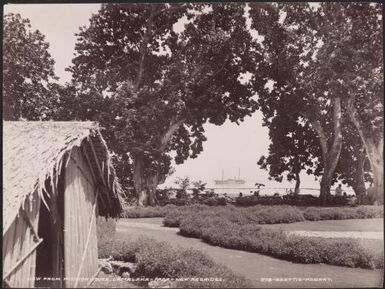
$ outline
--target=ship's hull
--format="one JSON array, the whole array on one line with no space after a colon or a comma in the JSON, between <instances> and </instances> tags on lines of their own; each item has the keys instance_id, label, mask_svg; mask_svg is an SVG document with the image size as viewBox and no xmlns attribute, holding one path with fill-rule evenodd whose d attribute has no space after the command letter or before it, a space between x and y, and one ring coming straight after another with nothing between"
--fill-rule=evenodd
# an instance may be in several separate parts
<instances>
[{"instance_id":1,"label":"ship's hull","mask_svg":"<svg viewBox=\"0 0 385 289\"><path fill-rule=\"evenodd\" d=\"M246 182L245 180L239 179L228 179L226 180L214 180L216 185L228 185L241 184L245 184Z\"/></svg>"}]
</instances>

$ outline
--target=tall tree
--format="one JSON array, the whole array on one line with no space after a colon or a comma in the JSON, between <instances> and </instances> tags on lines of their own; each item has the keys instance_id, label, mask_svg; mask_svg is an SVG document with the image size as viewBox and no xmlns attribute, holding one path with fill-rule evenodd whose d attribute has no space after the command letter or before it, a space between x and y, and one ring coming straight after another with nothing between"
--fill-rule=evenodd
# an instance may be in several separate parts
<instances>
[{"instance_id":1,"label":"tall tree","mask_svg":"<svg viewBox=\"0 0 385 289\"><path fill-rule=\"evenodd\" d=\"M320 39L314 32L317 27L317 14L307 3L300 4L271 4L264 7L252 5L250 11L252 21L252 28L256 29L263 37L264 56L265 76L266 85L262 88L258 83L257 87L259 96L258 102L261 109L267 119L276 118L280 115L286 115L291 121L282 123L283 126L294 124L308 123L318 136L320 151L316 149L313 156L317 163L317 172L322 168L321 190L320 197L324 204L327 196L330 192L330 187L342 144L341 125L341 99L337 97L330 101L330 96L315 89L322 89L317 86L310 86L302 79L309 78L309 74L306 70L310 63L317 61L311 58L318 49L317 44ZM310 143L312 138L309 133L306 137ZM260 24L265 23L270 23L265 26ZM269 129L275 129L270 124Z\"/></svg>"},{"instance_id":2,"label":"tall tree","mask_svg":"<svg viewBox=\"0 0 385 289\"><path fill-rule=\"evenodd\" d=\"M322 3L319 10L324 14L319 30L324 43L320 49L316 64L312 69L312 80L304 80L322 87L332 95L338 96L343 102L346 113L354 125L361 139L366 151L374 177L374 188L378 201L383 202L383 86L382 29L382 8L381 4L359 3Z\"/></svg>"},{"instance_id":3,"label":"tall tree","mask_svg":"<svg viewBox=\"0 0 385 289\"><path fill-rule=\"evenodd\" d=\"M3 119L8 120L17 120L21 118L30 120L49 119L52 115L53 104L56 98L55 91L56 85L52 82L57 79L54 73L54 61L48 51L49 45L39 30L32 31L30 21L22 18L20 14L9 13L4 16L3 25Z\"/></svg>"},{"instance_id":4,"label":"tall tree","mask_svg":"<svg viewBox=\"0 0 385 289\"><path fill-rule=\"evenodd\" d=\"M346 96L345 98L348 114L358 132L367 154L374 180L374 197L381 203L383 203L383 198L384 186L383 181L384 177L383 172L383 97L384 93L383 82L383 32L382 5L378 3L355 3L347 6L345 14L347 19L351 19L346 25L347 35L343 38L338 39L340 47L345 46L350 47L345 51L338 51L335 57L342 57L347 60L347 65L342 67L342 75L341 79L344 85Z\"/></svg>"},{"instance_id":5,"label":"tall tree","mask_svg":"<svg viewBox=\"0 0 385 289\"><path fill-rule=\"evenodd\" d=\"M347 184L352 187L357 197L359 204L361 204L366 194L366 188L365 183L372 180L370 177L370 166L368 166L367 155L365 149L358 133L355 127L347 117L345 120L343 134L344 141L339 162L336 169L336 180L342 180L342 183Z\"/></svg>"},{"instance_id":6,"label":"tall tree","mask_svg":"<svg viewBox=\"0 0 385 289\"><path fill-rule=\"evenodd\" d=\"M359 107L357 98L353 106L352 96L363 90L363 82L371 95L377 95L382 90L380 76L377 72L382 71L378 61L378 50L374 51L370 46L362 43L379 43L378 34L381 30L379 26L378 6L361 3L322 3L317 7L304 3L299 4L272 4L263 9L252 7L250 14L253 18L254 28L265 37L263 44L266 48L265 66L269 67L270 75L266 76L266 80L271 79L275 81L272 91L280 101L287 101L281 95L290 94L292 102L296 102L296 108L294 112L300 118L310 123L313 129L318 135L322 156L323 173L321 183L321 198L324 203L330 190L334 173L337 166L343 143L342 132L342 125L343 117L347 115L354 116L350 111ZM382 111L382 104L372 98L365 101L372 107L370 120L377 120L376 129L380 132L382 118L378 117L378 111ZM266 99L273 95L265 88L260 92L261 106L266 104ZM367 29L371 28L371 33L366 33L363 28L359 30L351 28L368 20ZM271 29L260 30L259 25L262 21L269 21ZM372 73L376 72L377 76L371 79L368 70ZM379 132L379 140L377 144L381 143L382 138ZM366 63L365 58L370 63L374 62L376 65ZM369 53L376 55L370 59ZM377 157L383 154L378 150ZM364 12L359 18L360 11Z\"/></svg>"},{"instance_id":7,"label":"tall tree","mask_svg":"<svg viewBox=\"0 0 385 289\"><path fill-rule=\"evenodd\" d=\"M242 121L244 117L251 114L256 108L250 83L241 80L243 75L254 69L256 51L250 49L251 37L245 26L244 4L104 4L98 14L93 16L89 28L83 27L79 33L76 48L76 55L70 68L79 99L84 99L92 103L91 109L86 109L85 114L77 114L79 118L94 119L99 120L107 129L105 133L110 146L118 154L131 153L133 182L141 204L152 204L156 202L155 189L170 169L171 159L168 152L176 151L175 163L181 163L189 157L195 158L202 150L202 144L205 140L203 124L207 121L220 126L227 118L234 122Z\"/></svg>"},{"instance_id":8,"label":"tall tree","mask_svg":"<svg viewBox=\"0 0 385 289\"><path fill-rule=\"evenodd\" d=\"M297 195L300 191L300 175L301 171L305 170L307 174L319 175L319 165L317 160L314 156L319 154L319 148L315 136L310 127L307 123L300 124L292 121L291 117L284 113L277 112L276 116L272 118L270 122L264 117L264 125L269 126L269 134L271 143L269 147L269 154L267 157L263 156L259 159L258 164L261 168L269 171L269 177L281 183L285 174L288 181L295 180L295 192Z\"/></svg>"}]
</instances>

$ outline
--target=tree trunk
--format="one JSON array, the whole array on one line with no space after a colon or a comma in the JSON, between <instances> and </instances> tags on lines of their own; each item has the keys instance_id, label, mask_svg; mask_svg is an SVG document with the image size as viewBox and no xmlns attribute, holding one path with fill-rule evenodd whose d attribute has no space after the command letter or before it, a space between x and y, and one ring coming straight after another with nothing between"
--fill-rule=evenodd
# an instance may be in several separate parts
<instances>
[{"instance_id":1,"label":"tree trunk","mask_svg":"<svg viewBox=\"0 0 385 289\"><path fill-rule=\"evenodd\" d=\"M382 147L383 140L380 144L376 146L373 141L367 141L367 146L369 149L368 153L368 157L373 175L373 187L374 201L376 201L380 204L383 204L384 185L383 182L383 145Z\"/></svg>"},{"instance_id":2,"label":"tree trunk","mask_svg":"<svg viewBox=\"0 0 385 289\"><path fill-rule=\"evenodd\" d=\"M138 154L133 156L134 164L133 173L133 177L135 189L136 193L138 197L138 206L153 206L159 203L156 197L156 188L158 184L158 177L156 173L149 175L145 173L144 159L142 155Z\"/></svg>"},{"instance_id":3,"label":"tree trunk","mask_svg":"<svg viewBox=\"0 0 385 289\"><path fill-rule=\"evenodd\" d=\"M160 180L158 172L153 167L152 169L153 173L149 174L145 166L144 159L144 155L140 152L132 155L133 159L133 179L136 193L138 197L138 204L141 206L153 206L159 203L156 197L156 189L158 184ZM170 123L169 127L164 133L160 141L159 148L159 152L164 152L173 136L183 122L182 120L176 120L176 118L173 118Z\"/></svg>"},{"instance_id":4,"label":"tree trunk","mask_svg":"<svg viewBox=\"0 0 385 289\"><path fill-rule=\"evenodd\" d=\"M356 195L359 206L363 203L363 199L366 194L365 180L364 177L364 163L366 158L366 154L363 152L361 152L356 163L356 165L353 182L352 183L352 187Z\"/></svg>"},{"instance_id":5,"label":"tree trunk","mask_svg":"<svg viewBox=\"0 0 385 289\"><path fill-rule=\"evenodd\" d=\"M333 132L333 141L330 147L328 145L328 139L320 122L321 121L316 120L311 122L313 129L317 132L319 139L322 153L323 163L323 173L321 181L320 192L320 201L322 205L326 205L327 198L330 194L330 189L333 175L336 168L342 147L342 139L341 120L342 116L341 109L341 99L338 97L333 99L333 121L334 125Z\"/></svg>"},{"instance_id":6,"label":"tree trunk","mask_svg":"<svg viewBox=\"0 0 385 289\"><path fill-rule=\"evenodd\" d=\"M299 194L300 192L300 182L301 184L300 178L300 174L298 173L295 174L296 178L296 182L294 194Z\"/></svg>"},{"instance_id":7,"label":"tree trunk","mask_svg":"<svg viewBox=\"0 0 385 289\"><path fill-rule=\"evenodd\" d=\"M374 182L373 186L373 190L375 198L380 204L383 204L383 192L384 188L383 179L383 134L381 130L377 133L381 135L377 135L372 131L368 132L365 128L362 120L354 106L354 99L350 98L347 102L347 110L350 118L358 131L365 148L370 164L373 175Z\"/></svg>"},{"instance_id":8,"label":"tree trunk","mask_svg":"<svg viewBox=\"0 0 385 289\"><path fill-rule=\"evenodd\" d=\"M325 175L323 175L321 180L320 189L320 194L319 198L320 198L321 205L326 205L328 196L330 196L331 182L331 178Z\"/></svg>"},{"instance_id":9,"label":"tree trunk","mask_svg":"<svg viewBox=\"0 0 385 289\"><path fill-rule=\"evenodd\" d=\"M366 191L365 183L363 181L359 180L360 183L356 183L353 185L352 185L355 195L356 195L358 204L360 205L364 202L363 201Z\"/></svg>"}]
</instances>

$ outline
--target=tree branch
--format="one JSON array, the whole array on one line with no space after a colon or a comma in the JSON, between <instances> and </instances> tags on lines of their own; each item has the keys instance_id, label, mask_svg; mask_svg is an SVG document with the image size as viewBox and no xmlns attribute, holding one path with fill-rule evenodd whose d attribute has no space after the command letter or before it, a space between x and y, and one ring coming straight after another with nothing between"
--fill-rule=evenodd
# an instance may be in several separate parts
<instances>
[{"instance_id":1,"label":"tree branch","mask_svg":"<svg viewBox=\"0 0 385 289\"><path fill-rule=\"evenodd\" d=\"M349 97L345 103L347 108L348 114L351 120L357 129L362 140L365 146L366 151L368 151L368 149L365 144L365 140L366 138L364 135L364 127L363 122L356 109L354 106L354 99L353 97Z\"/></svg>"},{"instance_id":2,"label":"tree branch","mask_svg":"<svg viewBox=\"0 0 385 289\"><path fill-rule=\"evenodd\" d=\"M346 101L347 110L350 118L353 123L358 131L361 139L364 145L365 150L368 155L371 162L373 162L373 157L371 156L377 152L373 151L373 147L380 148L384 147L383 146L383 139L381 136L380 140L376 146L376 144L375 139L372 132L370 135L365 135L365 127L363 122L357 110L354 105L354 99L355 98L351 97Z\"/></svg>"},{"instance_id":3,"label":"tree branch","mask_svg":"<svg viewBox=\"0 0 385 289\"><path fill-rule=\"evenodd\" d=\"M169 143L172 137L182 124L183 124L184 120L180 119L179 120L175 117L170 121L170 125L167 130L164 134L161 139L160 148L161 151L164 151Z\"/></svg>"},{"instance_id":4,"label":"tree branch","mask_svg":"<svg viewBox=\"0 0 385 289\"><path fill-rule=\"evenodd\" d=\"M336 97L333 101L333 112L334 132L334 137L332 147L332 149L342 145L342 139L341 120L342 116L341 107L341 101L340 97Z\"/></svg>"},{"instance_id":5,"label":"tree branch","mask_svg":"<svg viewBox=\"0 0 385 289\"><path fill-rule=\"evenodd\" d=\"M326 135L322 126L319 120L314 120L312 121L310 120L311 125L318 135L320 142L321 149L323 158L325 161L328 152L327 139Z\"/></svg>"},{"instance_id":6,"label":"tree branch","mask_svg":"<svg viewBox=\"0 0 385 289\"><path fill-rule=\"evenodd\" d=\"M154 12L153 14L154 9L152 4L151 7L151 13L146 26L146 30L144 35L140 47L140 56L138 72L134 87L134 92L137 93L139 89L143 76L144 67L144 63L145 57L147 53L147 46L149 42L151 34L151 30L153 25L153 20Z\"/></svg>"},{"instance_id":7,"label":"tree branch","mask_svg":"<svg viewBox=\"0 0 385 289\"><path fill-rule=\"evenodd\" d=\"M186 7L187 5L185 4L181 4L183 5L176 5L169 8L167 8L160 10L155 13L154 12L154 17L157 17L164 12L169 13L174 13L180 11L182 11L187 8Z\"/></svg>"}]
</instances>

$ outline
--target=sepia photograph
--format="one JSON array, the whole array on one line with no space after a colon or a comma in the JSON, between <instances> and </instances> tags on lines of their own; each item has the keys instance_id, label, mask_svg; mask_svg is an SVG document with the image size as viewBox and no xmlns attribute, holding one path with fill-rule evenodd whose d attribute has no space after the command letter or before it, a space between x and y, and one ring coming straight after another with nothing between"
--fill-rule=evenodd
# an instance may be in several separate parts
<instances>
[{"instance_id":1,"label":"sepia photograph","mask_svg":"<svg viewBox=\"0 0 385 289\"><path fill-rule=\"evenodd\" d=\"M384 80L383 5L377 2L223 2L63 3L11 3L3 5L2 95L3 135L3 187L2 288L382 288L384 284Z\"/></svg>"}]
</instances>

